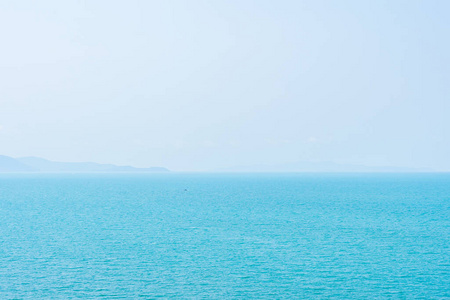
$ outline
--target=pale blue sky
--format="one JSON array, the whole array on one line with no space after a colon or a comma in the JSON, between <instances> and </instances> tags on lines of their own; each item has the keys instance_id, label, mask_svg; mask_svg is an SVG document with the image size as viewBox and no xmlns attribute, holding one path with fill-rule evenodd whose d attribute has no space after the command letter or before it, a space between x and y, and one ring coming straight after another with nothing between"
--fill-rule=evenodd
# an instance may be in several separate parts
<instances>
[{"instance_id":1,"label":"pale blue sky","mask_svg":"<svg viewBox=\"0 0 450 300\"><path fill-rule=\"evenodd\" d=\"M141 166L164 166L174 170L195 171L255 164L274 164L299 161L331 161L343 163L431 168L450 171L450 41L450 1L368 1L267 1L263 0L215 1L1 1L0 6L0 154L15 156L35 156L64 161L90 161Z\"/></svg>"}]
</instances>

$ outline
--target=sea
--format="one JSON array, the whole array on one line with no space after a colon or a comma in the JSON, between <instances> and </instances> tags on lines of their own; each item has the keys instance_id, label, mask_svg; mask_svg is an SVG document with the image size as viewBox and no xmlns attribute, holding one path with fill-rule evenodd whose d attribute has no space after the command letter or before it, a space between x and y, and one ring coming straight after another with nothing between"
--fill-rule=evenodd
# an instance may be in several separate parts
<instances>
[{"instance_id":1,"label":"sea","mask_svg":"<svg viewBox=\"0 0 450 300\"><path fill-rule=\"evenodd\" d=\"M450 299L450 173L382 174L305 174L233 174L169 173L162 174L0 174L0 299L153 299L157 298L196 299Z\"/></svg>"}]
</instances>

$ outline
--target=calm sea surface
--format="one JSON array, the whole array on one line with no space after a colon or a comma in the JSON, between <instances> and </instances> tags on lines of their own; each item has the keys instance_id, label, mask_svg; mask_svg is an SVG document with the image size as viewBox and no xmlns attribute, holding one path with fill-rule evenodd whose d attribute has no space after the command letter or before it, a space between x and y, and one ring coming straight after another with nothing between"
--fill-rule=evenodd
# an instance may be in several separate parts
<instances>
[{"instance_id":1,"label":"calm sea surface","mask_svg":"<svg viewBox=\"0 0 450 300\"><path fill-rule=\"evenodd\" d=\"M276 298L397 298L450 299L450 174L302 174L228 175L208 174L108 175L79 175L0 175L0 299L133 298Z\"/></svg>"}]
</instances>

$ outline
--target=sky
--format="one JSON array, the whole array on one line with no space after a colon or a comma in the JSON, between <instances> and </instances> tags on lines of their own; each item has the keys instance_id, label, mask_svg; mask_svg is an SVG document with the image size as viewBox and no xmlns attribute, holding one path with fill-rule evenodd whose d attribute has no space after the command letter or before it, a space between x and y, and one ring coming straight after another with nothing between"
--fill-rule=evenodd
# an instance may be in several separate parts
<instances>
[{"instance_id":1,"label":"sky","mask_svg":"<svg viewBox=\"0 0 450 300\"><path fill-rule=\"evenodd\" d=\"M450 171L450 12L450 0L320 1L278 0L102 1L31 1L0 1L0 154L16 157L37 156L58 161L90 161L142 167L161 166L178 171L205 171L244 165L267 164L272 165L303 161L328 161L336 163L419 168L431 168L438 171Z\"/></svg>"}]
</instances>

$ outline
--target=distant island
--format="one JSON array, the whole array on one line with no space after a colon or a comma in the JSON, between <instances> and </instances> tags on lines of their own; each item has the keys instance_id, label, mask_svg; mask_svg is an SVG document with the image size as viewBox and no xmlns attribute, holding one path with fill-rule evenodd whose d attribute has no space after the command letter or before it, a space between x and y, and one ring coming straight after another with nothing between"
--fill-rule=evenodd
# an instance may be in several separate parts
<instances>
[{"instance_id":1,"label":"distant island","mask_svg":"<svg viewBox=\"0 0 450 300\"><path fill-rule=\"evenodd\" d=\"M57 162L37 157L31 157L13 158L8 156L0 155L0 172L4 173L11 172L47 172L66 173L64 172L73 173L91 173L99 172L103 173L116 172L169 172L168 169L161 167L139 168L128 166L119 166L111 164L102 164L90 162Z\"/></svg>"}]
</instances>

